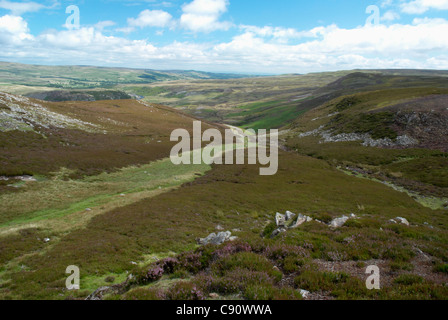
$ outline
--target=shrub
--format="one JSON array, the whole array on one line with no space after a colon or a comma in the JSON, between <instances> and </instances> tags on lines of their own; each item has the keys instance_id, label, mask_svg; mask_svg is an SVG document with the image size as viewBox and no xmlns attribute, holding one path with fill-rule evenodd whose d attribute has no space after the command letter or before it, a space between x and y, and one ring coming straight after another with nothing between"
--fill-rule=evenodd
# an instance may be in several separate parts
<instances>
[{"instance_id":1,"label":"shrub","mask_svg":"<svg viewBox=\"0 0 448 320\"><path fill-rule=\"evenodd\" d=\"M448 274L448 264L439 264L435 266L434 269L435 272L445 273Z\"/></svg>"},{"instance_id":2,"label":"shrub","mask_svg":"<svg viewBox=\"0 0 448 320\"><path fill-rule=\"evenodd\" d=\"M336 285L347 282L350 277L345 273L318 272L309 270L307 270L295 278L294 282L297 287L301 289L307 290L312 292L323 291L331 291L336 288Z\"/></svg>"},{"instance_id":3,"label":"shrub","mask_svg":"<svg viewBox=\"0 0 448 320\"><path fill-rule=\"evenodd\" d=\"M277 229L277 225L273 222L271 222L265 227L262 233L262 236L265 237L271 237L272 233Z\"/></svg>"},{"instance_id":4,"label":"shrub","mask_svg":"<svg viewBox=\"0 0 448 320\"><path fill-rule=\"evenodd\" d=\"M392 247L387 249L383 252L382 257L385 259L393 260L395 262L407 262L411 260L415 255L415 252L409 249L404 248L400 247Z\"/></svg>"},{"instance_id":5,"label":"shrub","mask_svg":"<svg viewBox=\"0 0 448 320\"><path fill-rule=\"evenodd\" d=\"M280 245L275 245L266 247L265 252L265 254L269 259L277 261L282 261L288 257L306 257L309 255L308 254L304 248L298 246L279 244Z\"/></svg>"},{"instance_id":6,"label":"shrub","mask_svg":"<svg viewBox=\"0 0 448 320\"><path fill-rule=\"evenodd\" d=\"M206 296L197 286L197 285L191 282L179 282L172 286L166 293L166 298L169 300L206 300Z\"/></svg>"},{"instance_id":7,"label":"shrub","mask_svg":"<svg viewBox=\"0 0 448 320\"><path fill-rule=\"evenodd\" d=\"M410 271L414 270L414 266L411 264L406 262L398 261L393 261L395 262L391 262L390 265L389 265L392 271L397 271L401 270Z\"/></svg>"},{"instance_id":8,"label":"shrub","mask_svg":"<svg viewBox=\"0 0 448 320\"><path fill-rule=\"evenodd\" d=\"M422 284L426 281L423 278L417 275L408 274L404 274L395 279L394 282L396 284L402 285L409 286L417 284Z\"/></svg>"},{"instance_id":9,"label":"shrub","mask_svg":"<svg viewBox=\"0 0 448 320\"><path fill-rule=\"evenodd\" d=\"M241 252L236 254L217 261L212 267L213 271L214 271L219 275L224 275L229 272L238 269L253 271L264 272L277 281L280 281L282 277L282 273L274 268L271 262L263 256L254 253L248 252Z\"/></svg>"},{"instance_id":10,"label":"shrub","mask_svg":"<svg viewBox=\"0 0 448 320\"><path fill-rule=\"evenodd\" d=\"M157 281L162 278L163 274L164 276L164 271L161 267L156 265L151 268L145 272L141 273L137 278L137 283L141 284L145 284L150 283Z\"/></svg>"},{"instance_id":11,"label":"shrub","mask_svg":"<svg viewBox=\"0 0 448 320\"><path fill-rule=\"evenodd\" d=\"M180 255L178 259L179 263L178 265L179 267L188 271L194 274L199 272L200 271L208 265L208 261L202 259L202 252L196 253L188 252L190 253L185 253Z\"/></svg>"},{"instance_id":12,"label":"shrub","mask_svg":"<svg viewBox=\"0 0 448 320\"><path fill-rule=\"evenodd\" d=\"M271 300L302 300L301 294L296 290L289 288L283 288L279 289L272 286L266 286L258 285L256 286L251 286L247 287L244 293L244 298L251 300L260 300L264 301Z\"/></svg>"},{"instance_id":13,"label":"shrub","mask_svg":"<svg viewBox=\"0 0 448 320\"><path fill-rule=\"evenodd\" d=\"M289 256L285 258L283 262L283 270L287 273L291 273L296 272L304 265L304 261L301 259L297 257L291 256Z\"/></svg>"},{"instance_id":14,"label":"shrub","mask_svg":"<svg viewBox=\"0 0 448 320\"><path fill-rule=\"evenodd\" d=\"M178 262L180 261L175 258L166 258L159 262L158 265L163 269L165 273L173 273L178 267L180 263Z\"/></svg>"},{"instance_id":15,"label":"shrub","mask_svg":"<svg viewBox=\"0 0 448 320\"><path fill-rule=\"evenodd\" d=\"M123 297L124 300L135 300L142 301L140 300L146 301L163 300L165 299L165 295L160 291L155 289L142 288L138 288L133 290L126 293Z\"/></svg>"}]
</instances>

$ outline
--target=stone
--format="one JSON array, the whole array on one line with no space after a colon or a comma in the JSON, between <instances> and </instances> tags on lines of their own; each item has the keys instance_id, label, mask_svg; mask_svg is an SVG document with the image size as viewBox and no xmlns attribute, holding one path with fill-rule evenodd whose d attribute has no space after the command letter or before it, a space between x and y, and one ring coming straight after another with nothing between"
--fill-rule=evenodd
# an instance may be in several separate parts
<instances>
[{"instance_id":1,"label":"stone","mask_svg":"<svg viewBox=\"0 0 448 320\"><path fill-rule=\"evenodd\" d=\"M310 292L306 290L300 289L300 293L303 298L306 299L310 293Z\"/></svg>"},{"instance_id":2,"label":"stone","mask_svg":"<svg viewBox=\"0 0 448 320\"><path fill-rule=\"evenodd\" d=\"M49 238L45 238L44 241L46 243L50 242L52 240Z\"/></svg>"},{"instance_id":3,"label":"stone","mask_svg":"<svg viewBox=\"0 0 448 320\"><path fill-rule=\"evenodd\" d=\"M199 241L198 241L200 245L209 245L207 244L219 245L225 242L230 240L232 237L231 238L232 233L229 231L225 232L221 232L217 234L213 233L208 236L209 237L199 239Z\"/></svg>"},{"instance_id":4,"label":"stone","mask_svg":"<svg viewBox=\"0 0 448 320\"><path fill-rule=\"evenodd\" d=\"M210 293L209 296L211 299L218 299L220 296L216 293Z\"/></svg>"},{"instance_id":5,"label":"stone","mask_svg":"<svg viewBox=\"0 0 448 320\"><path fill-rule=\"evenodd\" d=\"M309 217L304 216L301 214L300 213L296 221L290 228L293 229L298 227L304 223L307 222L307 218Z\"/></svg>"},{"instance_id":6,"label":"stone","mask_svg":"<svg viewBox=\"0 0 448 320\"><path fill-rule=\"evenodd\" d=\"M285 214L286 221L288 221L292 219L296 216L296 214L289 211L286 211L286 216Z\"/></svg>"},{"instance_id":7,"label":"stone","mask_svg":"<svg viewBox=\"0 0 448 320\"><path fill-rule=\"evenodd\" d=\"M277 213L276 216L275 221L276 219L276 225L280 227L281 226L285 226L286 218L286 216L279 213Z\"/></svg>"},{"instance_id":8,"label":"stone","mask_svg":"<svg viewBox=\"0 0 448 320\"><path fill-rule=\"evenodd\" d=\"M401 222L399 223L406 225L406 226L410 226L410 224L408 220L404 218L400 217L395 218Z\"/></svg>"},{"instance_id":9,"label":"stone","mask_svg":"<svg viewBox=\"0 0 448 320\"><path fill-rule=\"evenodd\" d=\"M271 234L271 238L273 238L277 236L282 233L286 232L287 230L286 228L282 227L279 228L273 231L272 236Z\"/></svg>"},{"instance_id":10,"label":"stone","mask_svg":"<svg viewBox=\"0 0 448 320\"><path fill-rule=\"evenodd\" d=\"M219 231L225 230L224 229L221 225L217 225L215 229Z\"/></svg>"},{"instance_id":11,"label":"stone","mask_svg":"<svg viewBox=\"0 0 448 320\"><path fill-rule=\"evenodd\" d=\"M330 223L330 227L335 228L339 228L343 226L349 219L350 218L346 216L342 216L344 217L337 218L331 221Z\"/></svg>"}]
</instances>

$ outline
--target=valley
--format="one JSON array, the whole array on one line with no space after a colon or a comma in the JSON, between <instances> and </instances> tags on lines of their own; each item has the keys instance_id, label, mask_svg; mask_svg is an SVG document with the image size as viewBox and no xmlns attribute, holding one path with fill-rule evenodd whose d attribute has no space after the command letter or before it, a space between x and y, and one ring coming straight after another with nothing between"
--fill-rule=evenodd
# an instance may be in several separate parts
<instances>
[{"instance_id":1,"label":"valley","mask_svg":"<svg viewBox=\"0 0 448 320\"><path fill-rule=\"evenodd\" d=\"M448 72L409 70L361 70L268 77L248 77L199 73L143 73L132 70L104 70L104 74L72 67L71 71L21 66L24 78L4 76L12 66L2 66L0 92L0 263L0 299L56 299L153 300L323 300L342 299L401 300L405 299L444 300L448 298L448 110ZM261 177L258 165L173 165L168 156L176 142L170 141L172 131L181 127L192 133L194 121L202 120L202 130L213 128L223 132L228 125L248 129L280 129L279 169L276 175ZM65 288L66 268L74 264L81 269L81 290L70 291ZM367 266L377 265L381 271L381 290L367 290L365 283ZM219 244L200 244L199 239L228 231L233 239ZM43 96L42 92L52 92L63 77L76 75L78 83L67 82L61 93ZM87 91L108 90L108 99L86 99ZM276 219L286 213L295 227ZM122 80L109 85L110 77ZM39 76L30 76L30 72L39 72ZM24 182L22 176L33 177ZM47 99L62 96L68 99Z\"/></svg>"}]
</instances>

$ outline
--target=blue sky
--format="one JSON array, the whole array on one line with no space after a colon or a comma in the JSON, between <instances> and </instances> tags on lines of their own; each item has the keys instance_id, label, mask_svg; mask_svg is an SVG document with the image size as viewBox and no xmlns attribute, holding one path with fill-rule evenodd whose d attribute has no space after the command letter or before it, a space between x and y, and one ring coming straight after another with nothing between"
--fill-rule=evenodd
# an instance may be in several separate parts
<instances>
[{"instance_id":1,"label":"blue sky","mask_svg":"<svg viewBox=\"0 0 448 320\"><path fill-rule=\"evenodd\" d=\"M252 73L301 73L361 68L415 68L448 69L448 0L322 0L308 1L286 0L142 0L18 1L0 0L0 45L4 48L0 53L0 60L27 63L61 65L89 65L163 69L192 69L208 71ZM66 13L67 6L76 6L80 13L80 25L74 24L75 20L66 21L71 14ZM366 24L366 19L377 11L379 17ZM365 13L368 6L375 6L371 13Z\"/></svg>"}]
</instances>

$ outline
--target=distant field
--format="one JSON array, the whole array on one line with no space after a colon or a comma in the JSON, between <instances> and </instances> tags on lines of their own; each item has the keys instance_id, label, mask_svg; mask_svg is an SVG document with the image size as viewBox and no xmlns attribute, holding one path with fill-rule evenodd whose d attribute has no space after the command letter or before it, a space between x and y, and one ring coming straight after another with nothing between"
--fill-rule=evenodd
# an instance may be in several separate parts
<instances>
[{"instance_id":1,"label":"distant field","mask_svg":"<svg viewBox=\"0 0 448 320\"><path fill-rule=\"evenodd\" d=\"M138 69L114 68L109 68L85 66L48 66L28 65L13 63L0 62L0 90L7 91L12 93L23 94L38 91L45 91L59 89L111 89L120 84L147 84L158 82L181 80L210 79L223 79L249 77L244 75L212 73L193 71L162 71Z\"/></svg>"}]
</instances>

